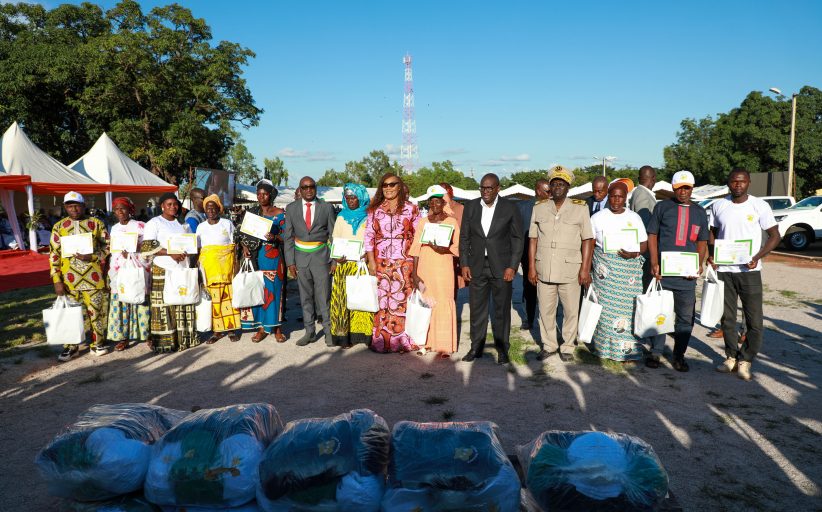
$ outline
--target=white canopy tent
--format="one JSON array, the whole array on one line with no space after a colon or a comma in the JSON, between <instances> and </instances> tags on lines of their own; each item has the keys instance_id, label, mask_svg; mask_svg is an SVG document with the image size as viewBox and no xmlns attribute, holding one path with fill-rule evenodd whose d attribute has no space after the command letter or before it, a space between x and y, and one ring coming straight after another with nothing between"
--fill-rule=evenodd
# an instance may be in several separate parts
<instances>
[{"instance_id":1,"label":"white canopy tent","mask_svg":"<svg viewBox=\"0 0 822 512\"><path fill-rule=\"evenodd\" d=\"M97 183L111 185L105 194L107 211L111 211L112 191L138 193L160 193L168 191L176 191L177 187L168 183L141 166L121 151L108 135L104 132L87 153L73 163L69 167L81 175L89 177Z\"/></svg>"}]
</instances>

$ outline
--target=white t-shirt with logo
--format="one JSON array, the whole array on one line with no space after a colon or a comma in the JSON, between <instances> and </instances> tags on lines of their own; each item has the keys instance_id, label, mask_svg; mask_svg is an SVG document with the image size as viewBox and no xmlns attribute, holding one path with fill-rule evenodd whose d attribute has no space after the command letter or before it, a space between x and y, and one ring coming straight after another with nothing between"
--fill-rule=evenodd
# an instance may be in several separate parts
<instances>
[{"instance_id":1,"label":"white t-shirt with logo","mask_svg":"<svg viewBox=\"0 0 822 512\"><path fill-rule=\"evenodd\" d=\"M228 245L234 243L233 240L235 228L228 219L220 218L216 224L212 225L207 220L199 224L196 231L199 247Z\"/></svg>"},{"instance_id":2,"label":"white t-shirt with logo","mask_svg":"<svg viewBox=\"0 0 822 512\"><path fill-rule=\"evenodd\" d=\"M647 242L647 233L643 222L640 216L636 213L630 210L626 209L620 214L615 214L608 207L594 214L591 218L591 225L594 233L596 246L604 250L604 239L607 234L627 229L637 229L638 243Z\"/></svg>"},{"instance_id":3,"label":"white t-shirt with logo","mask_svg":"<svg viewBox=\"0 0 822 512\"><path fill-rule=\"evenodd\" d=\"M733 202L730 195L713 202L711 206L710 226L717 229L717 239L728 240L752 240L752 253L758 252L762 244L762 231L777 225L771 207L762 199L749 195L746 201L738 204ZM745 265L722 265L718 266L718 272L745 272L762 270L762 263L760 259L755 269L750 269Z\"/></svg>"}]
</instances>

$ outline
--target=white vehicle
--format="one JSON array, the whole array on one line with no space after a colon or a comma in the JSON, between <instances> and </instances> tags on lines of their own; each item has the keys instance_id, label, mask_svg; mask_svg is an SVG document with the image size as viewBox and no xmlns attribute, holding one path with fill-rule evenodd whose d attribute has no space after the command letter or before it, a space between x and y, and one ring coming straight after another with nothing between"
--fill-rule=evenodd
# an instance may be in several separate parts
<instances>
[{"instance_id":1,"label":"white vehicle","mask_svg":"<svg viewBox=\"0 0 822 512\"><path fill-rule=\"evenodd\" d=\"M817 239L822 238L822 196L814 196L803 199L791 207L777 210L773 212L778 225L779 232L786 247L793 250L804 250Z\"/></svg>"},{"instance_id":2,"label":"white vehicle","mask_svg":"<svg viewBox=\"0 0 822 512\"><path fill-rule=\"evenodd\" d=\"M764 196L766 197L759 197L770 205L772 210L775 211L781 209L789 208L797 203L794 198L790 196Z\"/></svg>"}]
</instances>

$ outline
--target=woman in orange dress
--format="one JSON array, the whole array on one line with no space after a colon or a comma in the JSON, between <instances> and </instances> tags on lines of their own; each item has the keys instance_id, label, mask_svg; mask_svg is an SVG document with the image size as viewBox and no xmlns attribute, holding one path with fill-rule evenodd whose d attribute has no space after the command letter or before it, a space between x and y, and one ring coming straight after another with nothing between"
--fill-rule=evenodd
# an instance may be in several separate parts
<instances>
[{"instance_id":1,"label":"woman in orange dress","mask_svg":"<svg viewBox=\"0 0 822 512\"><path fill-rule=\"evenodd\" d=\"M454 297L455 277L453 271L455 258L459 257L459 226L455 218L444 212L446 190L438 184L428 188L429 211L428 216L420 220L409 254L414 258L414 270L412 276L415 288L420 290L425 301L434 303L426 344L426 349L436 352L445 360L457 350L456 309ZM423 244L422 239L427 224L439 224L452 227L452 231L448 240L439 240L439 245L431 242Z\"/></svg>"}]
</instances>

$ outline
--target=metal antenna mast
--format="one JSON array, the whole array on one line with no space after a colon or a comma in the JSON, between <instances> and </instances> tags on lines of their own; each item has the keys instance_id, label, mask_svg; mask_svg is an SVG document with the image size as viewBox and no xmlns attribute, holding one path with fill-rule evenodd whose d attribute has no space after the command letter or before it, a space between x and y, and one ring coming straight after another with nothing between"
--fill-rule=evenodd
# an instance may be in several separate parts
<instances>
[{"instance_id":1,"label":"metal antenna mast","mask_svg":"<svg viewBox=\"0 0 822 512\"><path fill-rule=\"evenodd\" d=\"M411 55L407 53L403 58L403 62L405 66L405 85L403 103L403 112L402 131L403 141L400 153L400 163L406 173L413 173L417 167L419 156L416 141L416 130L414 102L414 96L412 72L412 59Z\"/></svg>"}]
</instances>

